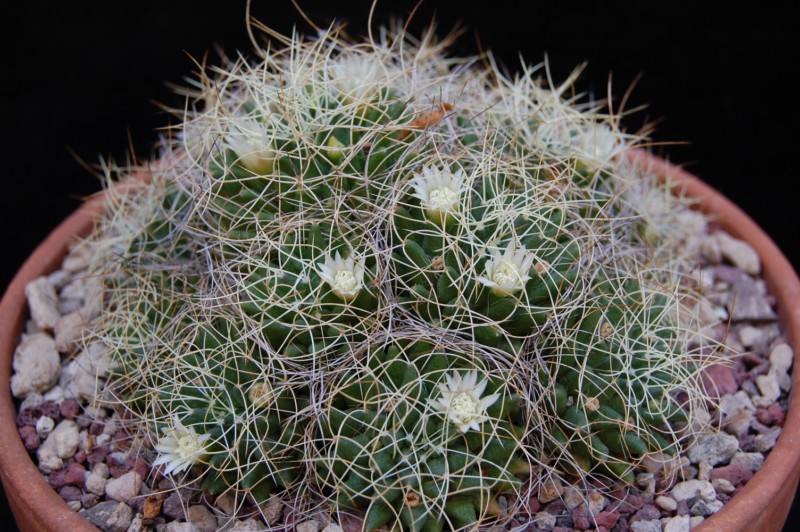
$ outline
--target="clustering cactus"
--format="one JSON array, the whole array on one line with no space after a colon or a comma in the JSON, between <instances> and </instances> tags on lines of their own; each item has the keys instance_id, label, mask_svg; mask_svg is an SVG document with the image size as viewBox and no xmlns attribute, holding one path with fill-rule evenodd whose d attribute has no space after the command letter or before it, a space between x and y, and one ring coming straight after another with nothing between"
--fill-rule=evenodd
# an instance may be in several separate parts
<instances>
[{"instance_id":1,"label":"clustering cactus","mask_svg":"<svg viewBox=\"0 0 800 532\"><path fill-rule=\"evenodd\" d=\"M106 309L92 335L112 347L117 368L102 397L122 409L154 446L154 462L177 481L199 477L206 492L246 494L259 503L277 490L299 510L329 505L332 511L363 509L366 529L445 530L507 521L546 476L594 476L630 483L645 456L676 452L693 431L692 416L705 401L695 377L709 361L692 342L698 328L692 318L690 285L682 281L696 260L683 228L705 223L677 197L664 210L651 199L669 196L668 187L624 156L641 138L621 132L617 117L565 97L572 79L560 87L542 87L534 67L509 80L487 59L485 68L443 55L447 42L416 41L399 30L383 30L375 41L355 44L332 29L311 40L295 36L262 52L261 62L237 60L198 79L182 123L166 142L149 181L111 192L108 211L94 236L94 271L106 281Z\"/></svg>"}]
</instances>

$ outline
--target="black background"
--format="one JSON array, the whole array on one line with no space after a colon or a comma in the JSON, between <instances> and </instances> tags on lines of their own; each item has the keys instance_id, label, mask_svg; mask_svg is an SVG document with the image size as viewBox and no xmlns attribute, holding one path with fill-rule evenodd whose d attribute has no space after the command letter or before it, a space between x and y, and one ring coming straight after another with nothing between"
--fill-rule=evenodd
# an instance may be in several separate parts
<instances>
[{"instance_id":1,"label":"black background","mask_svg":"<svg viewBox=\"0 0 800 532\"><path fill-rule=\"evenodd\" d=\"M519 65L518 51L528 63L539 63L547 53L555 80L562 80L578 63L589 62L577 87L605 97L610 76L613 94L618 100L641 74L627 107L649 106L625 121L631 131L655 120L657 151L689 169L739 204L769 233L797 269L800 264L796 195L799 169L797 82L798 60L795 17L781 10L762 7L733 8L729 2L514 2L494 0L477 3L430 0L422 4L410 27L419 31L435 13L441 34L459 22L469 29L452 51L454 55L474 54L482 47L490 49L513 73ZM112 158L123 163L132 151L141 159L148 159L160 128L172 120L154 102L180 108L184 103L166 84L179 84L196 69L194 62L217 43L230 53L251 51L245 24L245 0L206 2L195 0L146 1L142 0L85 1L17 2L2 11L2 73L0 193L3 250L0 286L4 288L34 247L89 194L99 189L99 180L85 167ZM335 18L348 23L353 35L365 34L370 1L347 2L299 0L306 13L322 27ZM252 0L254 16L282 33L311 31L288 0ZM407 18L415 2L384 0L377 5L375 23L387 22L389 14ZM800 521L794 512L787 527Z\"/></svg>"}]
</instances>

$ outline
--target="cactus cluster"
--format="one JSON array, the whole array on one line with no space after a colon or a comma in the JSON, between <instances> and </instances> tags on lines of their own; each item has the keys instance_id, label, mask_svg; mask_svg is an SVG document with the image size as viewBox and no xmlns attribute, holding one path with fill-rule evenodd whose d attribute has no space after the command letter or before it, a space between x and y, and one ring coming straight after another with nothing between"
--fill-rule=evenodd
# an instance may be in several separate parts
<instances>
[{"instance_id":1,"label":"cactus cluster","mask_svg":"<svg viewBox=\"0 0 800 532\"><path fill-rule=\"evenodd\" d=\"M150 180L108 190L109 207L92 238L94 272L106 281L106 308L91 335L111 346L117 366L100 399L113 403L152 446L154 462L179 483L199 477L204 491L261 502L277 491L300 510L364 511L365 529L443 530L507 522L547 477L600 478L631 484L644 457L675 453L697 428L691 418L706 401L696 376L710 360L696 343L695 293L686 279L697 260L687 234L706 222L651 174L624 154L643 138L621 132L618 115L584 104L570 92L573 78L555 88L541 84L538 67L525 67L515 79L503 75L491 58L448 58L448 40L414 39L399 29L384 29L370 42L353 42L333 28L309 40L295 35L261 51L262 61L235 60L201 75L190 90L187 108L152 168Z\"/></svg>"}]
</instances>

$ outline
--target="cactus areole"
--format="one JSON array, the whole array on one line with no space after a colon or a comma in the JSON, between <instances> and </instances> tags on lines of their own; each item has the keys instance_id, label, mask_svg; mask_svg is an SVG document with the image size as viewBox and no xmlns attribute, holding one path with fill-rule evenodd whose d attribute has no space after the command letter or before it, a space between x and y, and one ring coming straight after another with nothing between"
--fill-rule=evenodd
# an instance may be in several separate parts
<instances>
[{"instance_id":1,"label":"cactus areole","mask_svg":"<svg viewBox=\"0 0 800 532\"><path fill-rule=\"evenodd\" d=\"M147 458L177 485L197 478L207 493L247 495L260 504L276 493L297 511L355 512L363 517L365 529L446 530L507 524L525 508L544 480L600 481L610 490L632 483L648 459L671 460L700 429L708 400L697 376L715 360L694 307L703 296L686 280L700 260L695 235L707 222L642 160L622 155L646 139L624 130L616 113L575 101L566 84L552 87L540 81L541 66L525 66L511 79L487 62L447 56L446 45L430 36L419 40L389 27L369 42L354 42L332 29L308 40L297 36L261 51L261 61L238 60L205 73L193 84L181 127L164 143L151 180L117 195L110 186L105 212L84 245L91 248L92 272L105 280L105 308L85 339L109 345L116 365L101 398L116 402L148 445Z\"/></svg>"}]
</instances>

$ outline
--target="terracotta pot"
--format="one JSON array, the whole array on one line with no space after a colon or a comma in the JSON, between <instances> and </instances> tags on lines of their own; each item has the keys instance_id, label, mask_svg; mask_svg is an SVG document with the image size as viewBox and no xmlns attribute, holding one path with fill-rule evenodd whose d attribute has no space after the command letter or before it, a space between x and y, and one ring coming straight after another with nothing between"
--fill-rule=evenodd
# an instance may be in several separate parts
<instances>
[{"instance_id":1,"label":"terracotta pot","mask_svg":"<svg viewBox=\"0 0 800 532\"><path fill-rule=\"evenodd\" d=\"M87 203L56 228L25 263L10 285L0 304L0 382L4 383L0 392L0 475L19 528L24 531L96 530L75 512L51 489L30 458L18 436L15 420L16 416L9 385L12 358L27 316L24 288L28 282L59 267L71 241L90 232L93 218L101 209L101 197ZM792 392L788 413L782 433L762 468L752 479L720 512L709 518L696 530L711 531L780 531L793 501L800 473L800 394ZM777 298L781 318L787 337L795 352L795 368L800 362L800 281L790 264L767 235L742 211L719 193L690 174L656 157L640 152L632 152L631 157L651 165L654 170L663 175L669 175L685 193L697 199L701 210L714 214L720 226L732 235L749 242L761 257L763 274L771 291ZM794 371L792 379L794 391L800 388L800 372Z\"/></svg>"}]
</instances>

